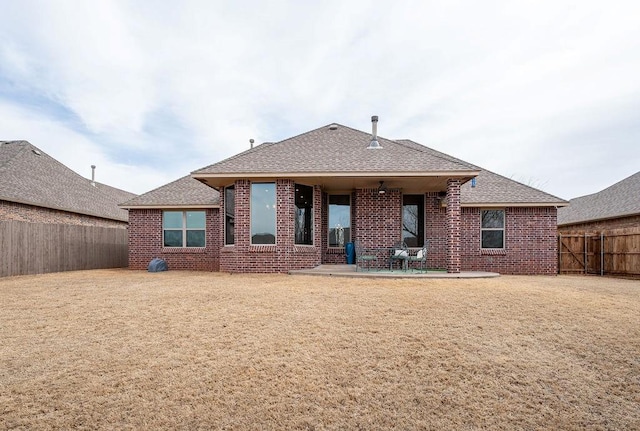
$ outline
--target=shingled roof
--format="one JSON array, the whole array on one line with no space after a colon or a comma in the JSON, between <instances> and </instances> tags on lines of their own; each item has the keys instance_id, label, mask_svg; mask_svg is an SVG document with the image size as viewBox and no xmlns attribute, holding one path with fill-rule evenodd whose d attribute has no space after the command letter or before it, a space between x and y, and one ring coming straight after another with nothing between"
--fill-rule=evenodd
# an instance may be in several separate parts
<instances>
[{"instance_id":1,"label":"shingled roof","mask_svg":"<svg viewBox=\"0 0 640 431\"><path fill-rule=\"evenodd\" d=\"M160 207L203 208L216 207L220 205L219 192L204 184L188 175L172 182L141 195L121 204L121 207L130 209L141 208Z\"/></svg>"},{"instance_id":2,"label":"shingled roof","mask_svg":"<svg viewBox=\"0 0 640 431\"><path fill-rule=\"evenodd\" d=\"M425 191L424 184L434 188L430 190L445 190L448 177L458 177L464 181L476 177L475 188L468 181L461 187L461 204L468 206L519 206L562 206L568 203L564 200L430 148L410 140L392 140L378 137L382 150L367 149L371 138L371 134L334 123L276 143L265 143L224 160L192 172L191 177L185 177L140 196L123 204L123 208L182 206L219 206L219 193L211 188L231 183L235 177L251 179L284 177L311 181L317 184L333 185L337 183L351 187L367 187L353 178L359 175L370 176L369 182L376 186L379 179L392 183L395 179L401 187L413 187L409 192ZM346 182L345 178L351 178L352 182ZM207 182L209 186L199 182Z\"/></svg>"},{"instance_id":3,"label":"shingled roof","mask_svg":"<svg viewBox=\"0 0 640 431\"><path fill-rule=\"evenodd\" d=\"M91 180L81 176L36 147L26 141L0 141L0 200L30 205L125 222L128 221L128 212L118 207L119 202L131 199L135 194L98 183L93 186Z\"/></svg>"},{"instance_id":4,"label":"shingled roof","mask_svg":"<svg viewBox=\"0 0 640 431\"><path fill-rule=\"evenodd\" d=\"M636 215L640 214L640 171L627 178L597 193L571 199L569 207L561 208L558 212L558 225L564 225Z\"/></svg>"},{"instance_id":5,"label":"shingled roof","mask_svg":"<svg viewBox=\"0 0 640 431\"><path fill-rule=\"evenodd\" d=\"M319 173L388 172L467 172L475 169L464 161L435 157L411 146L396 141L378 137L378 142L382 146L382 150L372 150L367 148L371 138L371 134L334 123L276 143L264 144L219 162L195 171L193 175L211 174L280 173Z\"/></svg>"}]
</instances>

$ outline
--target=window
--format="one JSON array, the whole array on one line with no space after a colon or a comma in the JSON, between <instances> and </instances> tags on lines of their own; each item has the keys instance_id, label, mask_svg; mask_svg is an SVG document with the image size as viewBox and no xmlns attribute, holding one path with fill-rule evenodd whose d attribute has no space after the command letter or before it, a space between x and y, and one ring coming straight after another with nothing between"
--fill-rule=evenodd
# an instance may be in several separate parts
<instances>
[{"instance_id":1,"label":"window","mask_svg":"<svg viewBox=\"0 0 640 431\"><path fill-rule=\"evenodd\" d=\"M402 224L402 237L404 242L410 247L422 247L424 244L424 195L403 195L403 201Z\"/></svg>"},{"instance_id":2,"label":"window","mask_svg":"<svg viewBox=\"0 0 640 431\"><path fill-rule=\"evenodd\" d=\"M205 247L205 228L206 222L205 211L163 211L163 247Z\"/></svg>"},{"instance_id":3,"label":"window","mask_svg":"<svg viewBox=\"0 0 640 431\"><path fill-rule=\"evenodd\" d=\"M350 226L351 214L350 195L330 195L329 200L328 223L329 233L328 237L329 247L342 247L351 240L350 235Z\"/></svg>"},{"instance_id":4,"label":"window","mask_svg":"<svg viewBox=\"0 0 640 431\"><path fill-rule=\"evenodd\" d=\"M504 249L504 237L505 215L504 210L481 210L481 248L486 249Z\"/></svg>"},{"instance_id":5,"label":"window","mask_svg":"<svg viewBox=\"0 0 640 431\"><path fill-rule=\"evenodd\" d=\"M295 244L309 245L313 245L313 188L314 187L296 184L295 187L295 205L296 209L295 218Z\"/></svg>"},{"instance_id":6,"label":"window","mask_svg":"<svg viewBox=\"0 0 640 431\"><path fill-rule=\"evenodd\" d=\"M234 186L230 186L225 188L224 202L225 212L225 245L232 245L235 243L234 238L234 230L235 208L235 191Z\"/></svg>"},{"instance_id":7,"label":"window","mask_svg":"<svg viewBox=\"0 0 640 431\"><path fill-rule=\"evenodd\" d=\"M275 183L253 183L251 186L251 244L275 244L276 240L276 188Z\"/></svg>"}]
</instances>

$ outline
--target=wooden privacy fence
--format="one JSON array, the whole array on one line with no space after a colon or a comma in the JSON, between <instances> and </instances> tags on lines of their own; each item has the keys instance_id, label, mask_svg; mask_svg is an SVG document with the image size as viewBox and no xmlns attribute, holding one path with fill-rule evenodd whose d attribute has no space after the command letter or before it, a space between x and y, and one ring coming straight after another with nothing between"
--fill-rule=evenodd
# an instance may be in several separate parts
<instances>
[{"instance_id":1,"label":"wooden privacy fence","mask_svg":"<svg viewBox=\"0 0 640 431\"><path fill-rule=\"evenodd\" d=\"M33 223L9 220L0 222L0 277L7 276L77 270L124 267L128 266L128 233L127 229L89 226Z\"/></svg>"},{"instance_id":2,"label":"wooden privacy fence","mask_svg":"<svg viewBox=\"0 0 640 431\"><path fill-rule=\"evenodd\" d=\"M591 274L636 277L640 277L640 234L637 230L633 232L627 231L614 231L603 233L589 233L559 234L558 239L558 274Z\"/></svg>"}]
</instances>

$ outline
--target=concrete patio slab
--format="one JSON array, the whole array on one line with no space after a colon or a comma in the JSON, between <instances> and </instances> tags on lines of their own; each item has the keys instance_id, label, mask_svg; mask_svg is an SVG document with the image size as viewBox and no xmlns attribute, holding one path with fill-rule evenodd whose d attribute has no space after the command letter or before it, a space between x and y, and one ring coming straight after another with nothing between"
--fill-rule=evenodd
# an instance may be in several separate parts
<instances>
[{"instance_id":1,"label":"concrete patio slab","mask_svg":"<svg viewBox=\"0 0 640 431\"><path fill-rule=\"evenodd\" d=\"M295 270L289 271L289 275L303 275L326 276L369 278L399 278L442 279L451 278L455 279L468 278L486 278L499 277L501 274L490 272L472 271L456 273L450 273L435 270L428 272L417 270L410 270L406 271L398 270L373 270L369 271L365 270L356 271L356 265L340 264L324 264L311 269Z\"/></svg>"}]
</instances>

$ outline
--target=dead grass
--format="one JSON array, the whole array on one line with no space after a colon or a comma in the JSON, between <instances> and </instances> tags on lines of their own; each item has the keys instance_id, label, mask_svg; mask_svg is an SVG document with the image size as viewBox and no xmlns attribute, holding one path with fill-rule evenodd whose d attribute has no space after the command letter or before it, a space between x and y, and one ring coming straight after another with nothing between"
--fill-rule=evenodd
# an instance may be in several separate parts
<instances>
[{"instance_id":1,"label":"dead grass","mask_svg":"<svg viewBox=\"0 0 640 431\"><path fill-rule=\"evenodd\" d=\"M171 272L154 274L121 270L99 270L0 279L0 428L35 429L499 429L640 429L640 282L596 277L506 277L478 280L383 280Z\"/></svg>"}]
</instances>

